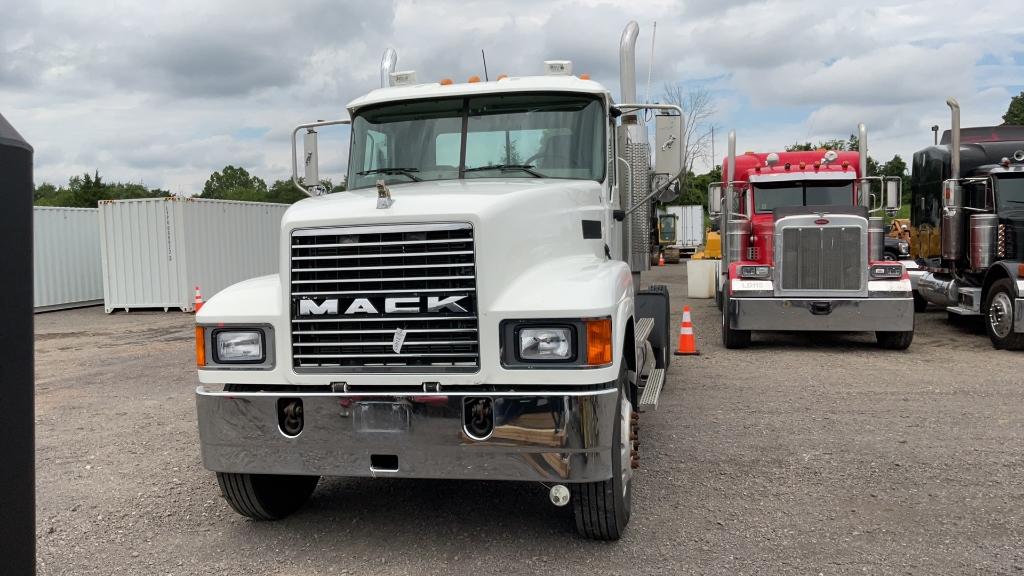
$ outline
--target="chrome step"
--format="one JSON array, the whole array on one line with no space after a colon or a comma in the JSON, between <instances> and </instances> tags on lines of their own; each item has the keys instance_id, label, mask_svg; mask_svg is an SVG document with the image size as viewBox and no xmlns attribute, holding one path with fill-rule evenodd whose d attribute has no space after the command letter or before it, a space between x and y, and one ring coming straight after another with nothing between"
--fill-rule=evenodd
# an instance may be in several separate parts
<instances>
[{"instance_id":1,"label":"chrome step","mask_svg":"<svg viewBox=\"0 0 1024 576\"><path fill-rule=\"evenodd\" d=\"M635 332L635 339L637 343L645 342L649 337L654 327L654 318L642 318L636 323Z\"/></svg>"},{"instance_id":2,"label":"chrome step","mask_svg":"<svg viewBox=\"0 0 1024 576\"><path fill-rule=\"evenodd\" d=\"M642 412L649 410L656 410L661 392L662 391L665 377L665 370L656 368L651 370L647 379L646 384L642 389L639 410Z\"/></svg>"},{"instance_id":3,"label":"chrome step","mask_svg":"<svg viewBox=\"0 0 1024 576\"><path fill-rule=\"evenodd\" d=\"M981 316L980 312L966 307L960 306L953 307L947 307L946 310L951 313L966 317L975 316Z\"/></svg>"}]
</instances>

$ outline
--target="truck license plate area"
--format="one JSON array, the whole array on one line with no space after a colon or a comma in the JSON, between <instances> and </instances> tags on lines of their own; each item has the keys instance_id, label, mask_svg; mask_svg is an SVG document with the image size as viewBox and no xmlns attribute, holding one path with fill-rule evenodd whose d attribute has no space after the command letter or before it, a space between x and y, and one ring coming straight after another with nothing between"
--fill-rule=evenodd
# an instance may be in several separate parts
<instances>
[{"instance_id":1,"label":"truck license plate area","mask_svg":"<svg viewBox=\"0 0 1024 576\"><path fill-rule=\"evenodd\" d=\"M815 315L829 315L832 311L832 306L830 302L811 302L809 307L812 314Z\"/></svg>"},{"instance_id":2,"label":"truck license plate area","mask_svg":"<svg viewBox=\"0 0 1024 576\"><path fill-rule=\"evenodd\" d=\"M354 424L356 432L403 432L409 430L411 419L409 405L403 402L388 402L373 401L356 403L354 411Z\"/></svg>"}]
</instances>

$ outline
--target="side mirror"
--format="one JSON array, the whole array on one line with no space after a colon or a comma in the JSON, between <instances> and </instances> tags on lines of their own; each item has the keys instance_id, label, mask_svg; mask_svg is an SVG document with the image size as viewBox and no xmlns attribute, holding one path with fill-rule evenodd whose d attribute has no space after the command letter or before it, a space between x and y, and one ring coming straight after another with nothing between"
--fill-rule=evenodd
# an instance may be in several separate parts
<instances>
[{"instance_id":1,"label":"side mirror","mask_svg":"<svg viewBox=\"0 0 1024 576\"><path fill-rule=\"evenodd\" d=\"M722 183L711 183L708 188L708 208L709 214L714 215L720 214L722 210Z\"/></svg>"},{"instance_id":2,"label":"side mirror","mask_svg":"<svg viewBox=\"0 0 1024 576\"><path fill-rule=\"evenodd\" d=\"M666 203L673 201L678 195L678 186L674 183L670 183L670 176L657 173L653 175L652 184L653 190L661 190L655 197L659 202Z\"/></svg>"},{"instance_id":3,"label":"side mirror","mask_svg":"<svg viewBox=\"0 0 1024 576\"><path fill-rule=\"evenodd\" d=\"M898 211L901 206L901 187L902 181L898 178L887 178L884 183L885 187L885 205L887 210Z\"/></svg>"},{"instance_id":4,"label":"side mirror","mask_svg":"<svg viewBox=\"0 0 1024 576\"><path fill-rule=\"evenodd\" d=\"M309 128L304 136L303 156L304 160L304 184L308 187L319 186L320 182L318 167L318 135L316 129Z\"/></svg>"},{"instance_id":5,"label":"side mirror","mask_svg":"<svg viewBox=\"0 0 1024 576\"><path fill-rule=\"evenodd\" d=\"M296 188L311 196L325 192L319 177L318 162L317 127L341 125L348 125L352 123L349 119L344 120L322 121L300 125L293 129L291 136L291 148L292 182ZM297 138L299 131L306 129L303 139L303 179L300 183L298 175L297 150Z\"/></svg>"},{"instance_id":6,"label":"side mirror","mask_svg":"<svg viewBox=\"0 0 1024 576\"><path fill-rule=\"evenodd\" d=\"M669 178L673 178L682 172L683 164L682 116L676 115L656 115L655 120L655 173L668 175Z\"/></svg>"}]
</instances>

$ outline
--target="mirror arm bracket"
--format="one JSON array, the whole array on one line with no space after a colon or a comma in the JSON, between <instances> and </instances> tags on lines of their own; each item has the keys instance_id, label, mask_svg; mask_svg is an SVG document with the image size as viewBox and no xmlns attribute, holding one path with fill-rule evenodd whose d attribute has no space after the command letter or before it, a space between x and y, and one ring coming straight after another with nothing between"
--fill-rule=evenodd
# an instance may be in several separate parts
<instances>
[{"instance_id":1,"label":"mirror arm bracket","mask_svg":"<svg viewBox=\"0 0 1024 576\"><path fill-rule=\"evenodd\" d=\"M341 125L351 125L351 119L341 119L343 120L324 121L320 121L299 125L293 129L291 137L291 145L292 183L297 189L310 196L315 196L314 191L323 190L320 181L307 187L299 182L297 168L298 170L297 157L297 145L296 141L298 132L304 129L311 129L324 126Z\"/></svg>"}]
</instances>

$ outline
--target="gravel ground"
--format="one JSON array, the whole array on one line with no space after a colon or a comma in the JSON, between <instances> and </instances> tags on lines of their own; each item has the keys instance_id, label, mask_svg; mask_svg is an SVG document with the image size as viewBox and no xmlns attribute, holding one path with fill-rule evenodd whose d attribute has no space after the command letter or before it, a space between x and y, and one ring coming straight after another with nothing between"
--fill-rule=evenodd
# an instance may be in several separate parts
<instances>
[{"instance_id":1,"label":"gravel ground","mask_svg":"<svg viewBox=\"0 0 1024 576\"><path fill-rule=\"evenodd\" d=\"M1024 574L1024 354L993 350L983 332L947 325L943 311L918 314L916 339L908 353L878 351L872 335L757 334L749 351L725 351L720 344L718 311L710 300L686 300L685 266L671 265L644 276L646 280L670 285L677 322L683 303L692 306L700 357L674 357L659 411L643 415L642 469L634 484L633 519L624 539L616 543L589 542L576 538L568 511L550 506L545 489L535 484L325 478L306 508L287 520L271 523L249 521L235 514L220 497L214 476L200 465L193 396L192 316L176 313L104 314L99 307L36 316L37 398L38 565L40 574L493 574L752 574L779 573Z\"/></svg>"}]
</instances>

